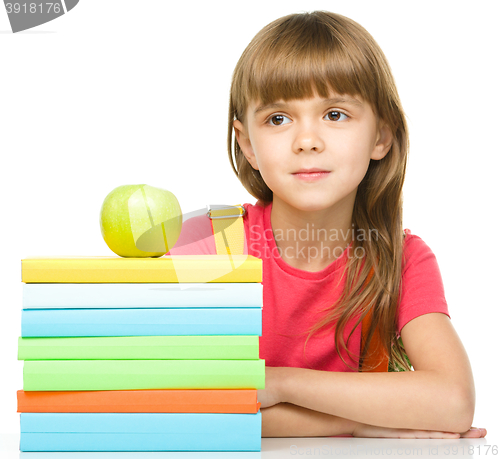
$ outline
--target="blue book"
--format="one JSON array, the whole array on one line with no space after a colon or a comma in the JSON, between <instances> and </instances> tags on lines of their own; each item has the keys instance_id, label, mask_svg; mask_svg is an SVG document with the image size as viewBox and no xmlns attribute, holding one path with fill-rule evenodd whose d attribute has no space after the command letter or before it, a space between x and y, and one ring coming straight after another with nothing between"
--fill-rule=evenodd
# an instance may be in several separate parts
<instances>
[{"instance_id":1,"label":"blue book","mask_svg":"<svg viewBox=\"0 0 500 459\"><path fill-rule=\"evenodd\" d=\"M110 453L109 451L99 452L94 451L90 452L79 452L75 454L75 452L57 452L57 459L218 459L218 452L188 452L184 451L178 452L167 452L154 455L140 451L127 452L126 457L121 457L121 452ZM222 459L263 459L260 451L251 452L249 451L231 451L224 454ZM32 452L34 451L24 452L21 451L17 459L47 459L47 452Z\"/></svg>"},{"instance_id":2,"label":"blue book","mask_svg":"<svg viewBox=\"0 0 500 459\"><path fill-rule=\"evenodd\" d=\"M23 284L23 309L90 308L171 308L209 307L248 308L263 307L263 285L259 283L217 283L153 284L149 283L141 284L57 284L42 283L38 284Z\"/></svg>"},{"instance_id":3,"label":"blue book","mask_svg":"<svg viewBox=\"0 0 500 459\"><path fill-rule=\"evenodd\" d=\"M20 451L54 452L63 451L228 451L261 451L261 415L260 411L254 414L162 413L122 413L21 413L21 430Z\"/></svg>"},{"instance_id":4,"label":"blue book","mask_svg":"<svg viewBox=\"0 0 500 459\"><path fill-rule=\"evenodd\" d=\"M262 335L262 308L189 308L183 309L169 308L157 309L34 309L22 311L22 337L74 337L111 336L220 335Z\"/></svg>"}]
</instances>

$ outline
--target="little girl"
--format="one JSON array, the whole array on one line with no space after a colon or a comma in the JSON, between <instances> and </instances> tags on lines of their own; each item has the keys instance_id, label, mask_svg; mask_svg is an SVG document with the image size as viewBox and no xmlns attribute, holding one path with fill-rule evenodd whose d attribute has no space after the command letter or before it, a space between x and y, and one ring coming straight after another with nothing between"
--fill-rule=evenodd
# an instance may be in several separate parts
<instances>
[{"instance_id":1,"label":"little girl","mask_svg":"<svg viewBox=\"0 0 500 459\"><path fill-rule=\"evenodd\" d=\"M254 205L244 204L245 252L263 259L264 305L260 357L266 360L266 389L258 392L263 422L263 436L329 436L350 434L357 436L439 438L484 437L486 430L471 428L475 403L474 383L468 357L450 321L440 273L434 254L422 239L402 227L402 194L409 144L405 117L387 59L369 33L356 22L334 13L316 12L285 16L269 24L256 35L240 58L233 75L230 99L228 144L231 166L246 189L259 201ZM216 253L207 216L187 220L177 245L170 253L182 253L188 242L196 240L197 252Z\"/></svg>"}]
</instances>

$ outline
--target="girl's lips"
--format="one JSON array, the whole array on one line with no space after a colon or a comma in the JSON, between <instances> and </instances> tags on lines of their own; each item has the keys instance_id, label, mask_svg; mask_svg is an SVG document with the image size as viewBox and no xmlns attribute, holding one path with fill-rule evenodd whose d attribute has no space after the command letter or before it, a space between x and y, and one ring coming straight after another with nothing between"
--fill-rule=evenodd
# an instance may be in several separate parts
<instances>
[{"instance_id":1,"label":"girl's lips","mask_svg":"<svg viewBox=\"0 0 500 459\"><path fill-rule=\"evenodd\" d=\"M308 181L313 181L321 179L326 177L330 172L328 171L316 171L312 172L303 172L293 173L292 175L297 178L301 180Z\"/></svg>"}]
</instances>

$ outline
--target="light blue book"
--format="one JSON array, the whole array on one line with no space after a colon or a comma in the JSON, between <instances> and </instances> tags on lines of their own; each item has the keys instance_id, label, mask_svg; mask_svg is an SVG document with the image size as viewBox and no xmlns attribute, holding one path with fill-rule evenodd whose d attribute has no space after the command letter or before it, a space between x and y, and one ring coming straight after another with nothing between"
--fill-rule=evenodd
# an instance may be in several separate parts
<instances>
[{"instance_id":1,"label":"light blue book","mask_svg":"<svg viewBox=\"0 0 500 459\"><path fill-rule=\"evenodd\" d=\"M261 416L260 412L252 414L165 413L128 413L124 414L108 413L21 413L21 430L20 451L52 452L65 451L85 452L92 451L261 451Z\"/></svg>"},{"instance_id":2,"label":"light blue book","mask_svg":"<svg viewBox=\"0 0 500 459\"><path fill-rule=\"evenodd\" d=\"M183 451L161 452L153 455L148 452L137 451L127 452L126 457L124 458L122 452L111 452L107 451L101 452L94 451L74 452L58 452L56 459L262 459L261 451L237 451L225 452L222 456L217 452L203 452L195 451L191 452ZM34 451L24 452L21 451L16 459L47 459L47 452L32 452Z\"/></svg>"},{"instance_id":3,"label":"light blue book","mask_svg":"<svg viewBox=\"0 0 500 459\"><path fill-rule=\"evenodd\" d=\"M48 284L23 284L23 309L90 308L184 308L196 307L262 308L263 302L263 285L259 283L221 283L217 284L203 283L168 284Z\"/></svg>"},{"instance_id":4,"label":"light blue book","mask_svg":"<svg viewBox=\"0 0 500 459\"><path fill-rule=\"evenodd\" d=\"M214 308L158 309L34 309L22 311L22 337L67 337L116 336L215 335L262 335L262 308Z\"/></svg>"}]
</instances>

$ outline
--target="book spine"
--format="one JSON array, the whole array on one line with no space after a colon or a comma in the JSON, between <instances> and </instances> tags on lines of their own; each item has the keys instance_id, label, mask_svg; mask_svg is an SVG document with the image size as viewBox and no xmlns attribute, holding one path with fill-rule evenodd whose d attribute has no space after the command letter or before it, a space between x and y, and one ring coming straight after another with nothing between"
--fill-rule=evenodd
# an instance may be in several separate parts
<instances>
[{"instance_id":1,"label":"book spine","mask_svg":"<svg viewBox=\"0 0 500 459\"><path fill-rule=\"evenodd\" d=\"M118 414L114 413L99 414L85 413L21 413L21 436L20 447L21 451L157 451L260 451L261 437L261 412L253 414L220 414L158 413L149 414L141 413Z\"/></svg>"},{"instance_id":2,"label":"book spine","mask_svg":"<svg viewBox=\"0 0 500 459\"><path fill-rule=\"evenodd\" d=\"M149 258L145 259L129 258L104 258L28 259L22 260L22 281L26 283L248 283L262 283L262 260L254 257L244 255L237 256L173 257Z\"/></svg>"},{"instance_id":3,"label":"book spine","mask_svg":"<svg viewBox=\"0 0 500 459\"><path fill-rule=\"evenodd\" d=\"M81 337L104 336L142 336L207 335L262 335L262 312L260 308L191 308L189 309L102 309L96 310L88 309L22 310L22 337Z\"/></svg>"},{"instance_id":4,"label":"book spine","mask_svg":"<svg viewBox=\"0 0 500 459\"><path fill-rule=\"evenodd\" d=\"M259 358L258 336L129 336L125 337L95 337L73 338L18 338L18 360L167 360L253 360Z\"/></svg>"},{"instance_id":5,"label":"book spine","mask_svg":"<svg viewBox=\"0 0 500 459\"><path fill-rule=\"evenodd\" d=\"M177 308L202 307L263 308L263 285L259 283L232 283L212 284L208 283L164 284L23 284L23 309L32 309L115 308L163 308L172 307Z\"/></svg>"},{"instance_id":6,"label":"book spine","mask_svg":"<svg viewBox=\"0 0 500 459\"><path fill-rule=\"evenodd\" d=\"M257 413L260 405L257 401L257 391L240 389L234 390L197 390L138 390L116 391L27 391L19 390L17 394L18 412L34 412L57 413L69 412L112 413L130 413L134 412L157 413Z\"/></svg>"},{"instance_id":7,"label":"book spine","mask_svg":"<svg viewBox=\"0 0 500 459\"><path fill-rule=\"evenodd\" d=\"M52 361L24 361L23 379L25 391L77 391L110 390L169 389L263 389L265 382L265 360L54 360Z\"/></svg>"}]
</instances>

